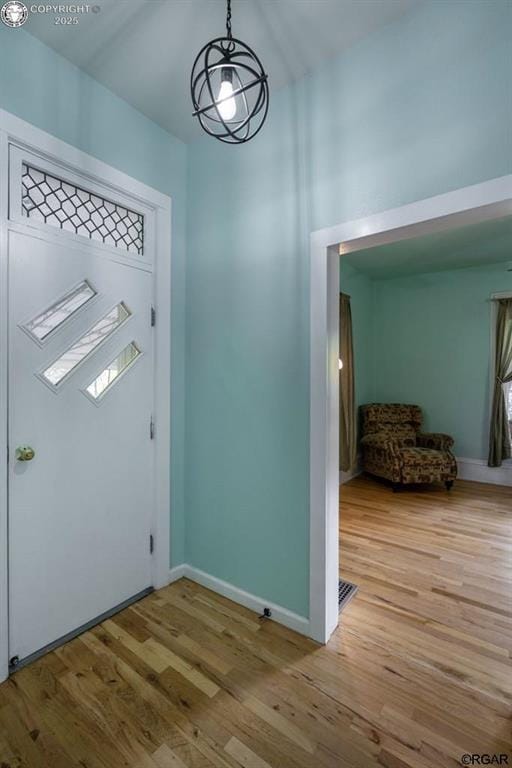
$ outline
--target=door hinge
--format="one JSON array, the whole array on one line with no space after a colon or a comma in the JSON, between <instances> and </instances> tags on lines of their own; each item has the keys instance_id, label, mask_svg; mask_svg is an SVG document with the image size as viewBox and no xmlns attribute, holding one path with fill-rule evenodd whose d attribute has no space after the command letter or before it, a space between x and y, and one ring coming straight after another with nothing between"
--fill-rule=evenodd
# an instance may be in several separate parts
<instances>
[{"instance_id":1,"label":"door hinge","mask_svg":"<svg viewBox=\"0 0 512 768\"><path fill-rule=\"evenodd\" d=\"M153 440L155 436L155 425L154 421L153 416L151 416L150 421L150 439Z\"/></svg>"},{"instance_id":2,"label":"door hinge","mask_svg":"<svg viewBox=\"0 0 512 768\"><path fill-rule=\"evenodd\" d=\"M150 554L153 554L154 550L154 538L152 534L151 533L149 538L150 540L150 544L149 551L150 549Z\"/></svg>"},{"instance_id":3,"label":"door hinge","mask_svg":"<svg viewBox=\"0 0 512 768\"><path fill-rule=\"evenodd\" d=\"M151 310L151 325L153 328L156 324L156 311L154 307L152 305Z\"/></svg>"}]
</instances>

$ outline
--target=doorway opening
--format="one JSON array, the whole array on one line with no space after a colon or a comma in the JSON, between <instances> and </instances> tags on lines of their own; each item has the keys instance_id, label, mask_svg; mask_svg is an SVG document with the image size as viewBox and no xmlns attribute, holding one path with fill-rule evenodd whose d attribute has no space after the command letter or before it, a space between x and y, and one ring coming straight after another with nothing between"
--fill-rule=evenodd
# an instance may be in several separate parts
<instances>
[{"instance_id":1,"label":"doorway opening","mask_svg":"<svg viewBox=\"0 0 512 768\"><path fill-rule=\"evenodd\" d=\"M414 613L411 591L439 595L438 602L429 609L440 621L447 590L463 599L466 592L459 582L470 581L477 570L481 587L492 592L492 579L476 553L462 578L465 564L459 565L457 583L450 581L445 561L456 561L463 537L475 535L485 542L485 531L480 532L477 525L482 508L508 495L512 505L512 459L490 460L489 447L495 392L505 419L498 446L506 439L510 455L510 426L509 383L496 387L496 333L501 304L508 313L508 329L504 335L504 357L512 360L512 215L366 249L340 257L340 358L345 362L340 372L340 551L340 577L360 585L362 602L391 600L400 607Z\"/></svg>"},{"instance_id":2,"label":"doorway opening","mask_svg":"<svg viewBox=\"0 0 512 768\"><path fill-rule=\"evenodd\" d=\"M379 246L405 241L504 218L512 214L512 176L507 176L407 205L355 221L313 233L311 239L311 324L310 495L310 611L311 635L321 642L327 642L338 623L339 533L339 375L339 316L340 260L349 255L355 265L358 253Z\"/></svg>"}]
</instances>

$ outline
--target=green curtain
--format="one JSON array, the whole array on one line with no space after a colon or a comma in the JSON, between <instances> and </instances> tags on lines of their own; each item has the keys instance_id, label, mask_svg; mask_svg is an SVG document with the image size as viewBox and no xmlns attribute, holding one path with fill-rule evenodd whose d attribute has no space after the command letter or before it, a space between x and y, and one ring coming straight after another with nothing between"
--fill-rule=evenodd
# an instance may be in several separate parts
<instances>
[{"instance_id":1,"label":"green curtain","mask_svg":"<svg viewBox=\"0 0 512 768\"><path fill-rule=\"evenodd\" d=\"M339 312L340 325L339 344L339 356L343 366L339 371L340 406L339 411L339 443L340 469L346 472L350 471L356 466L357 460L355 392L354 381L354 363L350 298L347 294L340 293Z\"/></svg>"},{"instance_id":2,"label":"green curtain","mask_svg":"<svg viewBox=\"0 0 512 768\"><path fill-rule=\"evenodd\" d=\"M504 384L512 381L512 298L498 300L495 345L495 379L490 428L490 438L488 464L491 468L501 466L503 460L511 457L511 440L505 396Z\"/></svg>"}]
</instances>

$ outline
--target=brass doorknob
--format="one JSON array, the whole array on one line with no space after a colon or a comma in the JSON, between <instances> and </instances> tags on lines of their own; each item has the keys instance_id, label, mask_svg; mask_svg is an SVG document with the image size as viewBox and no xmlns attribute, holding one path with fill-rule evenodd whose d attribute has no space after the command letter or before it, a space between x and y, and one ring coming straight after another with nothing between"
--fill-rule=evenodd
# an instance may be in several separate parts
<instances>
[{"instance_id":1,"label":"brass doorknob","mask_svg":"<svg viewBox=\"0 0 512 768\"><path fill-rule=\"evenodd\" d=\"M29 446L21 446L16 449L16 457L18 461L30 461L34 458L35 454L34 449Z\"/></svg>"}]
</instances>

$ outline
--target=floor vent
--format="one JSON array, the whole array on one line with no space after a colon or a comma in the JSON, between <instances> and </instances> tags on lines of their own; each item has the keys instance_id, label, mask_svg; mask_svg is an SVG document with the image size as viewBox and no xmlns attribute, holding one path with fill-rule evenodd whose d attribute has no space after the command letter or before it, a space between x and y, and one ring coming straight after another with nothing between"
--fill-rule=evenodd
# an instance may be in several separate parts
<instances>
[{"instance_id":1,"label":"floor vent","mask_svg":"<svg viewBox=\"0 0 512 768\"><path fill-rule=\"evenodd\" d=\"M338 603L340 612L345 608L349 601L353 598L356 593L358 589L357 585L351 583L343 580L339 580L338 597Z\"/></svg>"}]
</instances>

